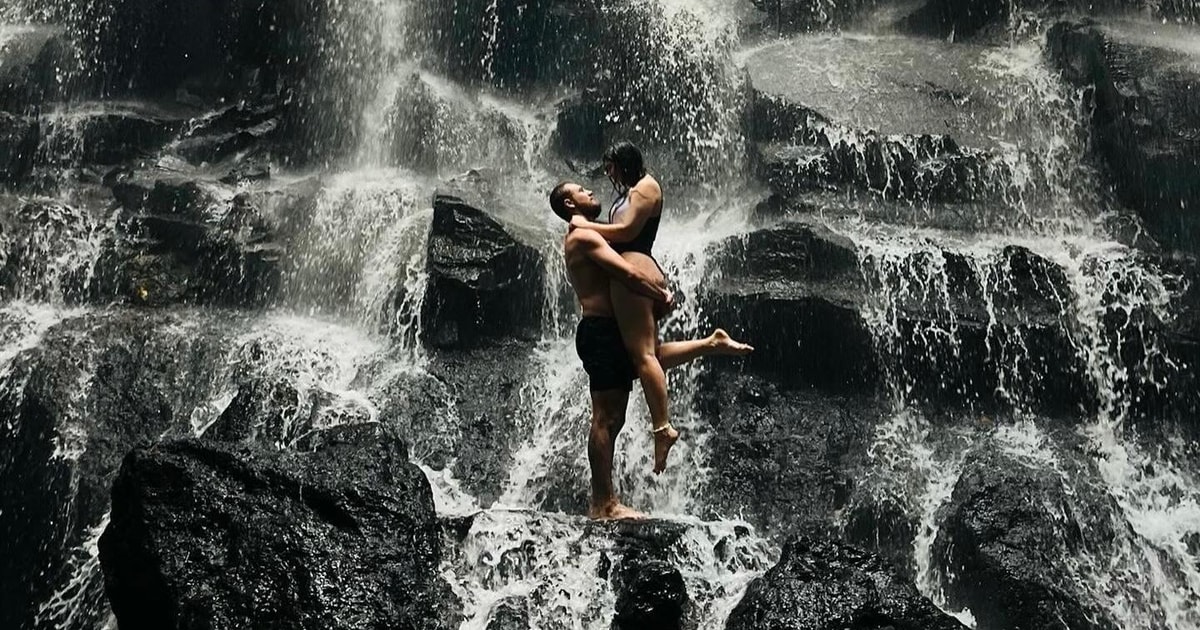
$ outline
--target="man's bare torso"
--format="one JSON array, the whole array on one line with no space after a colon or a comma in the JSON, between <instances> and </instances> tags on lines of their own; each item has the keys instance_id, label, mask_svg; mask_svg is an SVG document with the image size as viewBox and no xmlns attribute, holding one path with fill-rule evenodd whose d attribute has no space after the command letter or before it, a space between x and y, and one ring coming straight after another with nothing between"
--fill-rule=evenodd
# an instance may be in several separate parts
<instances>
[{"instance_id":1,"label":"man's bare torso","mask_svg":"<svg viewBox=\"0 0 1200 630\"><path fill-rule=\"evenodd\" d=\"M579 300L583 316L613 316L613 311L610 294L609 275L586 254L581 247L578 239L569 233L564 240L564 254L569 280Z\"/></svg>"}]
</instances>

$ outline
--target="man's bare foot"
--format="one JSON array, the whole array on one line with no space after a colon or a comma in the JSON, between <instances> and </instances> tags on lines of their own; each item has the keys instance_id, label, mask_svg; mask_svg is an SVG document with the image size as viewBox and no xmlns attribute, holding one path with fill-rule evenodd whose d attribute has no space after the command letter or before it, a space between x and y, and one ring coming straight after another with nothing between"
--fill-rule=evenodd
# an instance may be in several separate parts
<instances>
[{"instance_id":1,"label":"man's bare foot","mask_svg":"<svg viewBox=\"0 0 1200 630\"><path fill-rule=\"evenodd\" d=\"M666 469L668 455L671 449L679 438L679 432L669 425L662 429L653 431L655 457L653 473L660 474Z\"/></svg>"},{"instance_id":2,"label":"man's bare foot","mask_svg":"<svg viewBox=\"0 0 1200 630\"><path fill-rule=\"evenodd\" d=\"M622 504L618 503L614 503L600 508L594 507L589 510L589 518L596 520L642 520L646 518L646 515Z\"/></svg>"},{"instance_id":3,"label":"man's bare foot","mask_svg":"<svg viewBox=\"0 0 1200 630\"><path fill-rule=\"evenodd\" d=\"M722 329L716 329L708 339L708 342L713 349L714 353L719 355L742 356L747 355L754 351L753 347L747 344L736 341L730 337L726 331Z\"/></svg>"}]
</instances>

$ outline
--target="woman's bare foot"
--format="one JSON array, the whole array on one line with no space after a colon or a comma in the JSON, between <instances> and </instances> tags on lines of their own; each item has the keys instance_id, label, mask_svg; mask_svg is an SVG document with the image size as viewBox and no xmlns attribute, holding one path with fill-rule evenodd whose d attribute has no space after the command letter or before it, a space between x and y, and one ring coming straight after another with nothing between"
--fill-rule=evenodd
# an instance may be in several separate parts
<instances>
[{"instance_id":1,"label":"woman's bare foot","mask_svg":"<svg viewBox=\"0 0 1200 630\"><path fill-rule=\"evenodd\" d=\"M707 340L713 350L714 354L736 356L742 356L747 355L754 351L753 347L747 344L736 341L731 338L725 330L717 328Z\"/></svg>"},{"instance_id":2,"label":"woman's bare foot","mask_svg":"<svg viewBox=\"0 0 1200 630\"><path fill-rule=\"evenodd\" d=\"M589 510L589 518L596 520L641 520L646 518L646 515L617 502L612 504L598 508L594 507Z\"/></svg>"},{"instance_id":3,"label":"woman's bare foot","mask_svg":"<svg viewBox=\"0 0 1200 630\"><path fill-rule=\"evenodd\" d=\"M666 469L668 455L672 447L679 440L679 432L669 425L661 429L653 431L655 458L653 473L660 474Z\"/></svg>"}]
</instances>

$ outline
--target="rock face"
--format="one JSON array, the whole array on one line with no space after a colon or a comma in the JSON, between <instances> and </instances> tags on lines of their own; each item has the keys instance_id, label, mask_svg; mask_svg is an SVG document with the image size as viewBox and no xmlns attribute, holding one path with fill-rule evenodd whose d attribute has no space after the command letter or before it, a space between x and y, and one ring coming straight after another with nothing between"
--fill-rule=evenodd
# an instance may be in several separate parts
<instances>
[{"instance_id":1,"label":"rock face","mask_svg":"<svg viewBox=\"0 0 1200 630\"><path fill-rule=\"evenodd\" d=\"M541 313L544 302L544 270L541 256L538 251L515 237L512 232L482 209L483 198L468 199L440 192L433 200L434 214L428 249L428 291L421 316L424 337L432 346L447 348L476 346L491 338L518 337L530 338L537 335L543 322Z\"/></svg>"},{"instance_id":2,"label":"rock face","mask_svg":"<svg viewBox=\"0 0 1200 630\"><path fill-rule=\"evenodd\" d=\"M187 371L180 355L196 361L213 360L213 340L202 337L184 340L156 336L155 329L174 320L130 316L126 313L70 319L49 330L40 346L16 358L0 389L0 405L5 417L0 423L0 480L0 553L6 560L6 569L0 577L0 627L31 628L40 606L56 589L77 588L88 593L99 590L93 576L74 574L70 557L84 544L109 508L109 490L121 459L132 447L153 443L165 434L180 434L187 429L186 412L181 404L189 396L172 388L172 379L195 383L195 396L206 397L203 381ZM102 611L89 608L78 611L81 616L99 616ZM102 598L83 598L102 608Z\"/></svg>"},{"instance_id":3,"label":"rock face","mask_svg":"<svg viewBox=\"0 0 1200 630\"><path fill-rule=\"evenodd\" d=\"M678 630L682 628L689 601L687 590L680 569L671 561L670 550L684 532L685 527L671 522L652 522L645 523L620 523L612 525L610 534L614 543L614 565L611 579L617 595L616 608L612 626L613 630L634 630L648 628Z\"/></svg>"},{"instance_id":4,"label":"rock face","mask_svg":"<svg viewBox=\"0 0 1200 630\"><path fill-rule=\"evenodd\" d=\"M709 368L700 379L698 407L709 423L712 474L707 493L715 513L737 513L767 533L775 534L803 526L821 526L843 507L854 488L855 472L870 437L870 431L883 411L860 399L832 396L807 388L791 389L775 384L770 379Z\"/></svg>"},{"instance_id":5,"label":"rock face","mask_svg":"<svg viewBox=\"0 0 1200 630\"><path fill-rule=\"evenodd\" d=\"M952 605L970 607L982 630L1029 630L1052 627L1113 629L1098 608L1081 595L1067 567L1069 559L1087 555L1100 558L1113 554L1104 547L1115 537L1104 516L1115 508L1102 490L1087 491L1088 470L1070 473L1075 483L1069 492L1064 478L1056 471L1038 468L987 444L969 459L956 486L934 552L947 560L946 591Z\"/></svg>"},{"instance_id":6,"label":"rock face","mask_svg":"<svg viewBox=\"0 0 1200 630\"><path fill-rule=\"evenodd\" d=\"M121 627L132 630L158 628L229 628L277 625L298 628L395 628L448 629L457 626L457 602L436 571L441 555L441 535L428 483L419 469L409 463L404 443L372 426L358 426L324 436L316 452L282 453L188 441L135 450L126 458L114 486L112 519L99 544L109 598Z\"/></svg>"},{"instance_id":7,"label":"rock face","mask_svg":"<svg viewBox=\"0 0 1200 630\"><path fill-rule=\"evenodd\" d=\"M35 120L10 114L0 111L0 185L10 186L21 183L30 173L33 167L39 140L39 126Z\"/></svg>"},{"instance_id":8,"label":"rock face","mask_svg":"<svg viewBox=\"0 0 1200 630\"><path fill-rule=\"evenodd\" d=\"M106 246L97 265L98 275L92 290L97 299L122 298L135 304L152 305L201 302L246 305L260 304L272 298L279 284L284 247L274 239L274 226L261 215L248 196L237 196L230 202L221 201L209 185L190 180L158 180L152 184L135 179L131 173L113 173L113 194L124 209L122 228Z\"/></svg>"},{"instance_id":9,"label":"rock face","mask_svg":"<svg viewBox=\"0 0 1200 630\"><path fill-rule=\"evenodd\" d=\"M747 359L748 367L786 386L815 386L834 393L856 394L867 388L905 387L914 401L967 401L987 406L1008 404L996 391L1001 375L990 355L1023 339L1034 339L1018 367L1031 375L1020 398L1053 409L1071 409L1085 398L1081 370L1059 318L1061 296L1068 292L1062 271L1047 260L1022 247L1006 247L984 262L949 249L913 250L894 260L886 250L860 252L853 242L810 220L789 221L724 242L717 253L725 273L705 290L706 310L712 323L725 326L762 347ZM894 286L899 279L915 277L936 287L943 300L929 300ZM938 340L927 333L941 325L954 328L953 340ZM1004 271L1006 282L998 284L987 279L990 268ZM778 321L794 323L780 328Z\"/></svg>"},{"instance_id":10,"label":"rock face","mask_svg":"<svg viewBox=\"0 0 1200 630\"><path fill-rule=\"evenodd\" d=\"M894 628L898 630L961 630L966 627L940 611L911 584L899 578L889 566L866 552L835 542L796 538L785 544L780 562L765 575L752 582L745 597L732 613L726 627L730 630L826 630Z\"/></svg>"},{"instance_id":11,"label":"rock face","mask_svg":"<svg viewBox=\"0 0 1200 630\"><path fill-rule=\"evenodd\" d=\"M49 26L0 26L0 111L23 112L59 95L60 85L55 74L66 62L68 55L61 27Z\"/></svg>"},{"instance_id":12,"label":"rock face","mask_svg":"<svg viewBox=\"0 0 1200 630\"><path fill-rule=\"evenodd\" d=\"M1060 23L1048 33L1050 53L1068 81L1089 89L1097 147L1108 166L1121 201L1138 212L1152 235L1167 247L1200 252L1200 180L1194 175L1200 168L1200 112L1195 105L1195 94L1200 88L1200 57L1189 44L1197 36L1192 29L1140 22L1111 22L1095 24Z\"/></svg>"}]
</instances>

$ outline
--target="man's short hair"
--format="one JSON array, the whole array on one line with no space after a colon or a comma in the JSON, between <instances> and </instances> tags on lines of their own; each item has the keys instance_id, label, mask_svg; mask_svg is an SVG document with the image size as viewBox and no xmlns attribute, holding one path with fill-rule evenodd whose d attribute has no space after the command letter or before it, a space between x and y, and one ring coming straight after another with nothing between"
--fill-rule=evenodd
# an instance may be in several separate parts
<instances>
[{"instance_id":1,"label":"man's short hair","mask_svg":"<svg viewBox=\"0 0 1200 630\"><path fill-rule=\"evenodd\" d=\"M550 205L555 214L564 220L570 222L572 214L566 205L569 195L566 187L572 182L563 181L554 187L549 194L549 199Z\"/></svg>"}]
</instances>

